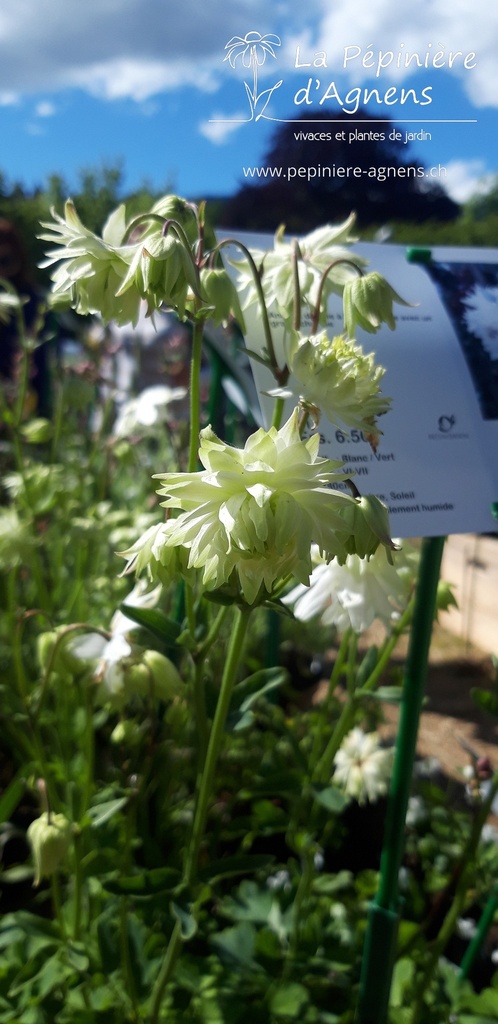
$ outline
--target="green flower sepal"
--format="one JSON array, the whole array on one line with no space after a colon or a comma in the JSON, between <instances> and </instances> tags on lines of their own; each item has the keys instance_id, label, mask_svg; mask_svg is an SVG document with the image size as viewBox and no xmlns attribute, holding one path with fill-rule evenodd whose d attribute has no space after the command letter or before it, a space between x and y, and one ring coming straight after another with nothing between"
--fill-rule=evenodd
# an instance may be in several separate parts
<instances>
[{"instance_id":1,"label":"green flower sepal","mask_svg":"<svg viewBox=\"0 0 498 1024\"><path fill-rule=\"evenodd\" d=\"M390 535L388 512L387 507L374 495L367 495L356 498L353 508L347 508L344 514L351 528L351 533L346 545L347 554L355 554L362 558L370 558L376 551L381 544L384 546L388 562L393 565L392 551L397 549Z\"/></svg>"},{"instance_id":2,"label":"green flower sepal","mask_svg":"<svg viewBox=\"0 0 498 1024\"><path fill-rule=\"evenodd\" d=\"M399 295L379 272L375 271L345 282L343 297L343 307L345 328L350 338L355 337L355 327L359 326L369 333L376 333L382 323L386 323L392 331L395 327L395 318L393 312L393 304L397 303L404 306L413 305L402 299Z\"/></svg>"}]
</instances>

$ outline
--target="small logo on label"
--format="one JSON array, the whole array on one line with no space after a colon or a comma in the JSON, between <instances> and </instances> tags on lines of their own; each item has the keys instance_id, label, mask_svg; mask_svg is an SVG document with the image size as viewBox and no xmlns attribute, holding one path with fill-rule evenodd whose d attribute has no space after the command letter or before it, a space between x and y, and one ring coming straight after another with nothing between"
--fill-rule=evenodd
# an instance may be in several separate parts
<instances>
[{"instance_id":1,"label":"small logo on label","mask_svg":"<svg viewBox=\"0 0 498 1024\"><path fill-rule=\"evenodd\" d=\"M444 433L448 433L452 430L456 423L456 419L454 415L441 415L438 420L438 428L440 432Z\"/></svg>"}]
</instances>

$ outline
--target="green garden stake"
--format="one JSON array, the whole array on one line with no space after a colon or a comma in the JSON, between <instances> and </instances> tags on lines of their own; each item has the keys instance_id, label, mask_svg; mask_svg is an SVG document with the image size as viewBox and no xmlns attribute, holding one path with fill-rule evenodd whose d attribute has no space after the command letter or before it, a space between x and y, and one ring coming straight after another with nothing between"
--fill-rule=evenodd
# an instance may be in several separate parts
<instances>
[{"instance_id":1,"label":"green garden stake","mask_svg":"<svg viewBox=\"0 0 498 1024\"><path fill-rule=\"evenodd\" d=\"M492 923L496 912L498 908L498 883L494 888L489 896L485 907L477 926L477 930L468 947L462 959L459 972L459 980L463 981L468 978L477 957Z\"/></svg>"},{"instance_id":2,"label":"green garden stake","mask_svg":"<svg viewBox=\"0 0 498 1024\"><path fill-rule=\"evenodd\" d=\"M360 1024L387 1024L389 999L395 955L399 915L398 881L404 846L406 813L410 794L420 716L424 693L441 562L444 545L444 537L423 539L410 639L406 665L402 700L389 797L378 892L370 908L364 948L356 1022Z\"/></svg>"}]
</instances>

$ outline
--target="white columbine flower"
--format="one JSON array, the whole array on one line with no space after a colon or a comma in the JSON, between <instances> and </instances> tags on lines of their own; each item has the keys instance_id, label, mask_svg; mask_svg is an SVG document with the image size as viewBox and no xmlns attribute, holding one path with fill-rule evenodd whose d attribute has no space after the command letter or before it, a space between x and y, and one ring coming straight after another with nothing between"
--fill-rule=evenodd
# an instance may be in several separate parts
<instances>
[{"instance_id":1,"label":"white columbine flower","mask_svg":"<svg viewBox=\"0 0 498 1024\"><path fill-rule=\"evenodd\" d=\"M346 245L357 240L349 234L356 216L352 213L343 224L335 226L329 225L318 228L299 240L298 245L299 258L297 266L301 295L304 302L313 310L316 306L321 279L324 272L333 263L337 263L327 276L322 296L322 313L326 308L327 297L333 292L341 294L344 284L358 273L354 266L361 267L367 262L355 254L354 261ZM284 241L284 227L276 232L273 250L269 252L255 249L250 250L257 267L262 267L262 284L268 308L276 308L288 327L292 323L294 292L294 242ZM252 304L259 306L259 298L247 260L232 261L239 271L239 290L246 290L245 308Z\"/></svg>"},{"instance_id":2,"label":"white columbine flower","mask_svg":"<svg viewBox=\"0 0 498 1024\"><path fill-rule=\"evenodd\" d=\"M121 325L131 322L135 325L139 319L141 296L137 291L129 291L117 298L117 293L125 280L137 246L121 244L126 231L125 208L123 204L112 213L104 227L101 238L85 227L78 216L72 200L67 200L63 218L52 209L53 223L41 224L51 233L40 235L44 239L58 246L48 252L44 267L60 264L52 273L52 300L54 304L71 305L81 314L100 314L105 322L112 320Z\"/></svg>"},{"instance_id":3,"label":"white columbine flower","mask_svg":"<svg viewBox=\"0 0 498 1024\"><path fill-rule=\"evenodd\" d=\"M291 346L289 363L292 374L298 385L296 392L309 405L316 407L334 424L343 429L355 428L365 433L375 448L380 434L375 418L389 411L391 399L381 394L379 385L386 370L375 363L374 354L365 355L361 346L355 344L344 335L329 339L324 330L319 334L306 337L295 336ZM292 387L292 378L288 385Z\"/></svg>"},{"instance_id":4,"label":"white columbine flower","mask_svg":"<svg viewBox=\"0 0 498 1024\"><path fill-rule=\"evenodd\" d=\"M334 773L333 780L350 796L360 804L376 801L380 796L384 796L387 792L392 766L392 749L381 748L378 734L374 732L366 733L360 728L356 726L345 738L334 759Z\"/></svg>"},{"instance_id":5,"label":"white columbine flower","mask_svg":"<svg viewBox=\"0 0 498 1024\"><path fill-rule=\"evenodd\" d=\"M306 441L300 438L297 408L282 429L258 430L249 437L243 449L227 446L208 428L202 431L199 457L204 469L199 472L156 474L162 483L159 493L165 496L164 507L182 510L179 516L158 528L157 535L150 531L144 544L137 542L134 560L143 562L152 544L155 560L163 562L160 546L161 536L167 549L178 546L188 550L188 569L201 569L204 588L214 590L229 582L239 587L248 605L271 592L275 583L291 573L301 582L308 585L311 568L311 543L316 543L326 559L336 556L344 560L357 532L359 536L364 525L370 539L369 510L358 500L330 487L347 476L340 469L341 463L318 457L319 435L315 434ZM374 551L380 538L374 537Z\"/></svg>"},{"instance_id":6,"label":"white columbine flower","mask_svg":"<svg viewBox=\"0 0 498 1024\"><path fill-rule=\"evenodd\" d=\"M349 628L358 633L364 632L378 618L388 630L406 606L413 586L416 570L416 554L411 550L398 552L394 564L389 563L380 546L371 558L359 558L356 554L349 555L343 565L336 562L325 563L316 548L312 552L314 564L309 587L298 585L284 599L285 603L293 607L294 615L303 622L317 617L322 625L334 625L342 632Z\"/></svg>"},{"instance_id":7,"label":"white columbine flower","mask_svg":"<svg viewBox=\"0 0 498 1024\"><path fill-rule=\"evenodd\" d=\"M115 437L126 438L134 434L142 434L159 424L169 422L175 415L175 404L185 398L187 394L187 389L183 387L172 388L166 385L156 385L145 389L137 396L126 401L121 408L112 429Z\"/></svg>"},{"instance_id":8,"label":"white columbine flower","mask_svg":"<svg viewBox=\"0 0 498 1024\"><path fill-rule=\"evenodd\" d=\"M118 609L112 618L109 639L98 633L89 633L73 639L67 645L71 656L83 662L95 662L94 677L101 687L104 699L120 703L134 692L143 693L150 676L159 696L169 695L169 684L176 688L178 675L174 667L169 661L157 652L142 652L141 662L146 664L145 672L140 672L142 665L139 661L135 666L129 661L134 651L128 635L138 625ZM143 581L139 580L124 602L131 607L150 608L155 606L161 591L160 585L149 591ZM147 659L150 654L152 660L148 666ZM168 679L165 687L163 675Z\"/></svg>"}]
</instances>

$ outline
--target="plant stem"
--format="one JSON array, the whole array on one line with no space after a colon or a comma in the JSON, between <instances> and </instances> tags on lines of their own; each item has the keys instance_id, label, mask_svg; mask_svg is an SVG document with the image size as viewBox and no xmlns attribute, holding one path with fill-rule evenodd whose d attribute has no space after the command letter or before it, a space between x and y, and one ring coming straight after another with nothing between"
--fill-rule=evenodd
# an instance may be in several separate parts
<instances>
[{"instance_id":1,"label":"plant stem","mask_svg":"<svg viewBox=\"0 0 498 1024\"><path fill-rule=\"evenodd\" d=\"M250 267L258 297L267 351L271 369L276 379L279 384L285 383L288 378L288 371L285 367L281 369L278 364L273 339L264 293L261 280L261 274L256 265L253 257L249 249L238 240L233 238L226 238L218 246L218 253L224 247L230 245L236 245L243 253Z\"/></svg>"},{"instance_id":2,"label":"plant stem","mask_svg":"<svg viewBox=\"0 0 498 1024\"><path fill-rule=\"evenodd\" d=\"M214 773L223 738L224 728L239 665L242 648L245 637L250 610L237 607L235 611L235 620L226 659L216 710L210 734L208 748L198 794L191 841L187 854L184 873L185 880L189 886L195 879L198 856L203 836L214 780Z\"/></svg>"},{"instance_id":3,"label":"plant stem","mask_svg":"<svg viewBox=\"0 0 498 1024\"><path fill-rule=\"evenodd\" d=\"M236 607L234 626L232 631L213 723L211 729L204 767L199 782L190 844L186 852L183 875L183 881L186 886L191 886L195 880L200 849L204 833L214 782L216 765L222 744L225 724L230 702L240 663L240 658L250 614L250 609ZM183 943L181 925L178 920L173 929L165 956L153 989L150 1018L150 1024L158 1024L163 995L171 976Z\"/></svg>"},{"instance_id":4,"label":"plant stem","mask_svg":"<svg viewBox=\"0 0 498 1024\"><path fill-rule=\"evenodd\" d=\"M200 427L200 417L201 403L200 386L202 355L202 346L205 320L201 317L194 318L192 338L192 351L190 375L190 428L188 472L196 472L198 465L198 451Z\"/></svg>"}]
</instances>

